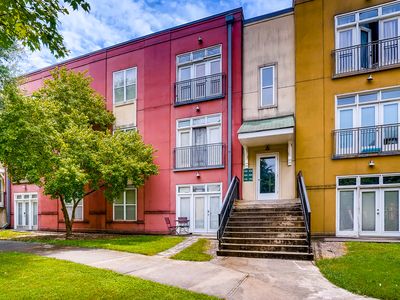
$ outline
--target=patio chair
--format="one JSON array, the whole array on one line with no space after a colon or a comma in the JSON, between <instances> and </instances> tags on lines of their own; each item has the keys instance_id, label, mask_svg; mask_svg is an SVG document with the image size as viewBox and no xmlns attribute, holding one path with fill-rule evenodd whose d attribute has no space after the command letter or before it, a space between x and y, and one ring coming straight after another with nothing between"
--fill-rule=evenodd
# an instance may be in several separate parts
<instances>
[{"instance_id":1,"label":"patio chair","mask_svg":"<svg viewBox=\"0 0 400 300\"><path fill-rule=\"evenodd\" d=\"M190 226L189 222L190 222L188 218L186 217L178 217L177 223L178 223L177 233L180 234L189 234L189 230Z\"/></svg>"},{"instance_id":2,"label":"patio chair","mask_svg":"<svg viewBox=\"0 0 400 300\"><path fill-rule=\"evenodd\" d=\"M177 234L177 226L173 226L170 221L170 218L168 217L166 217L164 218L169 231L169 234L174 235L172 234Z\"/></svg>"}]
</instances>

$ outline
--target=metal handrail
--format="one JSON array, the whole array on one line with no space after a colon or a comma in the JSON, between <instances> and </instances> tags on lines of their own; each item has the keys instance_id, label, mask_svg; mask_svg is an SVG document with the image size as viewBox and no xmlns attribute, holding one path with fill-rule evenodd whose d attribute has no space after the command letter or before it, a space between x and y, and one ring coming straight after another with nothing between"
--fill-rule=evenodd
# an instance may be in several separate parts
<instances>
[{"instance_id":1,"label":"metal handrail","mask_svg":"<svg viewBox=\"0 0 400 300\"><path fill-rule=\"evenodd\" d=\"M301 171L300 170L297 176L297 186L298 196L300 199L303 214L305 222L305 226L307 234L308 252L312 254L311 235L311 210L308 197L304 180L304 178Z\"/></svg>"},{"instance_id":2,"label":"metal handrail","mask_svg":"<svg viewBox=\"0 0 400 300\"><path fill-rule=\"evenodd\" d=\"M400 151L400 141L399 137L400 133L400 123L395 123L393 124L389 124L372 126L341 129L337 129L332 131L333 139L333 149L334 157L339 157L385 153L392 153Z\"/></svg>"},{"instance_id":3,"label":"metal handrail","mask_svg":"<svg viewBox=\"0 0 400 300\"><path fill-rule=\"evenodd\" d=\"M190 146L178 147L174 149L174 160L175 169L202 168L215 168L224 166L224 145L221 143L215 143L211 144L198 145Z\"/></svg>"},{"instance_id":4,"label":"metal handrail","mask_svg":"<svg viewBox=\"0 0 400 300\"><path fill-rule=\"evenodd\" d=\"M219 247L221 244L222 239L225 229L226 225L231 214L233 207L234 201L238 199L239 197L239 180L237 176L235 176L232 180L226 193L221 211L218 216L219 223L219 227L217 232L217 236L219 243Z\"/></svg>"},{"instance_id":5,"label":"metal handrail","mask_svg":"<svg viewBox=\"0 0 400 300\"><path fill-rule=\"evenodd\" d=\"M333 67L333 72L334 76L343 74L354 73L376 69L389 67L392 65L400 64L400 37L395 37L369 42L371 43L360 44L336 49L332 51L332 57L334 62Z\"/></svg>"},{"instance_id":6,"label":"metal handrail","mask_svg":"<svg viewBox=\"0 0 400 300\"><path fill-rule=\"evenodd\" d=\"M214 74L190 79L181 81L175 83L175 105L185 104L190 103L207 100L208 99L213 99L224 96L225 84L225 76L222 72L217 74Z\"/></svg>"}]
</instances>

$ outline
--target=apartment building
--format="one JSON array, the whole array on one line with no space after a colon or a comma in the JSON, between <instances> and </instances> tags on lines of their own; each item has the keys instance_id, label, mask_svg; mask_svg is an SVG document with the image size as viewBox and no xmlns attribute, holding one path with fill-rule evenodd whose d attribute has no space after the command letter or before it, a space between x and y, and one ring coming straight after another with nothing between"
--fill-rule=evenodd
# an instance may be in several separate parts
<instances>
[{"instance_id":1,"label":"apartment building","mask_svg":"<svg viewBox=\"0 0 400 300\"><path fill-rule=\"evenodd\" d=\"M172 222L178 217L187 217L190 221L190 231L197 233L215 233L218 228L218 216L224 195L233 176L241 177L241 147L236 134L241 124L242 70L242 9L235 9L230 11L132 40L73 59L61 64L69 69L79 71L87 70L93 81L92 85L105 99L107 107L116 117L115 130L137 130L147 144L151 144L156 151L155 162L159 167L159 175L151 177L144 186L138 189L128 187L113 203L107 202L100 191L85 197L77 208L75 230L90 231L165 233L167 228L164 218L169 217ZM17 229L63 230L64 226L59 202L45 197L39 187L25 183L12 185L11 218L12 226ZM44 79L49 77L49 72L55 65L26 75L27 81L23 88L29 93L40 87Z\"/></svg>"},{"instance_id":2,"label":"apartment building","mask_svg":"<svg viewBox=\"0 0 400 300\"><path fill-rule=\"evenodd\" d=\"M399 219L400 175L399 115L400 103L399 57L400 15L400 1L331 0L296 0L295 5L296 57L296 169L303 171L311 204L312 216L312 228L314 234L360 237L367 236L400 236Z\"/></svg>"}]
</instances>

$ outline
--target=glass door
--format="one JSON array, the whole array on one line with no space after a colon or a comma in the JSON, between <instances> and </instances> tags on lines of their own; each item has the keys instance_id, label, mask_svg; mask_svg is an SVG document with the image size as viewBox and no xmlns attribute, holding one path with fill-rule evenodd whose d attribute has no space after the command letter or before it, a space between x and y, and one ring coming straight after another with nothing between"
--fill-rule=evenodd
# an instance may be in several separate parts
<instances>
[{"instance_id":1,"label":"glass door","mask_svg":"<svg viewBox=\"0 0 400 300\"><path fill-rule=\"evenodd\" d=\"M398 103L392 103L388 104L383 104L383 122L382 141L383 151L395 151L399 149L399 138L398 140L399 135L398 116L399 115L398 110Z\"/></svg>"},{"instance_id":2,"label":"glass door","mask_svg":"<svg viewBox=\"0 0 400 300\"><path fill-rule=\"evenodd\" d=\"M354 56L355 58L355 48L351 47L354 45L354 28L343 30L338 32L337 48L338 50L336 53L336 62L337 66L336 67L337 73L341 73L350 72L356 70L355 61Z\"/></svg>"},{"instance_id":3,"label":"glass door","mask_svg":"<svg viewBox=\"0 0 400 300\"><path fill-rule=\"evenodd\" d=\"M394 19L386 20L382 21L381 26L381 65L389 65L394 64L399 62L399 56L398 33L398 18Z\"/></svg>"},{"instance_id":4,"label":"glass door","mask_svg":"<svg viewBox=\"0 0 400 300\"><path fill-rule=\"evenodd\" d=\"M377 106L363 106L360 111L361 117L360 115L361 123L360 135L361 145L361 153L375 152L379 151L377 143L377 130L376 126L377 114Z\"/></svg>"},{"instance_id":5,"label":"glass door","mask_svg":"<svg viewBox=\"0 0 400 300\"><path fill-rule=\"evenodd\" d=\"M257 190L258 200L273 200L278 198L278 159L277 155L271 155L265 154L267 155L257 155Z\"/></svg>"},{"instance_id":6,"label":"glass door","mask_svg":"<svg viewBox=\"0 0 400 300\"><path fill-rule=\"evenodd\" d=\"M191 80L190 82L191 76L191 66L187 66L185 67L180 67L178 70L178 77L179 85L177 88L178 100L181 101L190 100L192 97L192 93Z\"/></svg>"},{"instance_id":7,"label":"glass door","mask_svg":"<svg viewBox=\"0 0 400 300\"><path fill-rule=\"evenodd\" d=\"M219 226L218 217L218 215L220 211L221 199L219 195L212 195L208 196L208 232L216 232Z\"/></svg>"},{"instance_id":8,"label":"glass door","mask_svg":"<svg viewBox=\"0 0 400 300\"><path fill-rule=\"evenodd\" d=\"M379 208L377 201L377 190L369 191L361 191L361 234L375 234L379 232L377 224L377 217L380 213Z\"/></svg>"},{"instance_id":9,"label":"glass door","mask_svg":"<svg viewBox=\"0 0 400 300\"><path fill-rule=\"evenodd\" d=\"M208 142L207 140L208 148L207 150L208 154L208 166L218 166L222 165L222 155L221 134L221 126L212 126L207 128L207 136Z\"/></svg>"},{"instance_id":10,"label":"glass door","mask_svg":"<svg viewBox=\"0 0 400 300\"><path fill-rule=\"evenodd\" d=\"M338 208L339 214L338 219L339 217L338 223L339 223L338 227L338 231L339 231L341 235L356 235L355 216L355 190L342 190L338 192Z\"/></svg>"},{"instance_id":11,"label":"glass door","mask_svg":"<svg viewBox=\"0 0 400 300\"><path fill-rule=\"evenodd\" d=\"M370 47L371 39L371 29L363 27L361 27L360 30L360 64L361 68L366 69L371 67L371 45Z\"/></svg>"},{"instance_id":12,"label":"glass door","mask_svg":"<svg viewBox=\"0 0 400 300\"><path fill-rule=\"evenodd\" d=\"M205 79L206 73L206 65L205 63L195 64L195 98L202 98L206 97L206 77Z\"/></svg>"},{"instance_id":13,"label":"glass door","mask_svg":"<svg viewBox=\"0 0 400 300\"><path fill-rule=\"evenodd\" d=\"M210 61L209 66L210 64L210 71L211 79L209 82L209 92L210 96L215 95L221 94L222 92L222 86L221 65L221 60L219 59L215 59L217 60Z\"/></svg>"},{"instance_id":14,"label":"glass door","mask_svg":"<svg viewBox=\"0 0 400 300\"><path fill-rule=\"evenodd\" d=\"M196 127L198 128L193 128L192 133L192 140L193 138L192 145L193 145L192 150L192 167L206 167L207 165L207 128L205 127Z\"/></svg>"},{"instance_id":15,"label":"glass door","mask_svg":"<svg viewBox=\"0 0 400 300\"><path fill-rule=\"evenodd\" d=\"M383 220L383 233L386 235L393 235L400 236L400 225L399 227L400 219L400 189L394 189L392 190L383 190L383 214L381 217Z\"/></svg>"},{"instance_id":16,"label":"glass door","mask_svg":"<svg viewBox=\"0 0 400 300\"><path fill-rule=\"evenodd\" d=\"M199 196L201 195L197 196L194 196L194 231L199 232L203 232L207 231L206 214L206 208L207 210L206 203L206 196L203 195Z\"/></svg>"},{"instance_id":17,"label":"glass door","mask_svg":"<svg viewBox=\"0 0 400 300\"><path fill-rule=\"evenodd\" d=\"M337 149L336 153L341 154L348 154L355 153L357 148L355 146L355 142L357 139L355 136L356 132L353 121L354 117L354 109L349 108L339 110L339 126L340 132L338 136Z\"/></svg>"}]
</instances>

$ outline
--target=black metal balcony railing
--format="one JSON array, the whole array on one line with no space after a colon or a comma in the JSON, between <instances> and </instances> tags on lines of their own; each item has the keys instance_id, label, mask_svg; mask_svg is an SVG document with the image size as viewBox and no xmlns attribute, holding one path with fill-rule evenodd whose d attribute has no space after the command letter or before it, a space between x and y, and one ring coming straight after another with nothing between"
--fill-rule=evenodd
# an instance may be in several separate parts
<instances>
[{"instance_id":1,"label":"black metal balcony railing","mask_svg":"<svg viewBox=\"0 0 400 300\"><path fill-rule=\"evenodd\" d=\"M344 48L333 50L332 54L334 63L333 66L334 70L333 71L334 76L344 75L354 73L366 72L377 69L389 68L389 67L400 63L400 37L394 37L396 38L385 39L371 42L367 44L362 44Z\"/></svg>"},{"instance_id":2,"label":"black metal balcony railing","mask_svg":"<svg viewBox=\"0 0 400 300\"><path fill-rule=\"evenodd\" d=\"M216 144L210 144L182 147L175 148L175 169L194 169L215 168L224 166L223 157L223 144L218 143Z\"/></svg>"},{"instance_id":3,"label":"black metal balcony railing","mask_svg":"<svg viewBox=\"0 0 400 300\"><path fill-rule=\"evenodd\" d=\"M387 125L383 125L335 130L333 132L333 145L334 157L341 158L339 157L354 156L361 156L385 154L395 154L400 153L400 145L399 140L400 124L391 124Z\"/></svg>"},{"instance_id":4,"label":"black metal balcony railing","mask_svg":"<svg viewBox=\"0 0 400 300\"><path fill-rule=\"evenodd\" d=\"M220 73L211 75L178 82L175 83L175 105L179 105L214 99L219 98L224 96L224 86L225 78L224 74Z\"/></svg>"}]
</instances>

